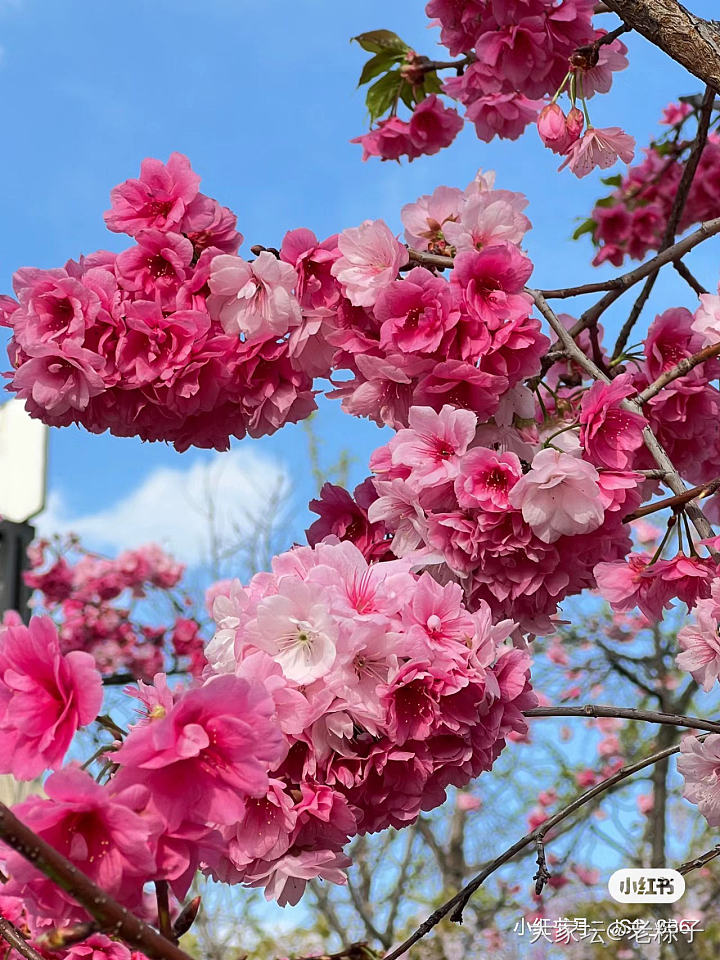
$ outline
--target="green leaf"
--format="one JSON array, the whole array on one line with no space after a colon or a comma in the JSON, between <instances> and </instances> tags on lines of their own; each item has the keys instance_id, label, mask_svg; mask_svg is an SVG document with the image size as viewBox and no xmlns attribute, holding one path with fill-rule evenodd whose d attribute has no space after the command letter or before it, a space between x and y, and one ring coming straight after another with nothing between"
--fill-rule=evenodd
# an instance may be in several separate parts
<instances>
[{"instance_id":1,"label":"green leaf","mask_svg":"<svg viewBox=\"0 0 720 960\"><path fill-rule=\"evenodd\" d=\"M614 206L618 203L617 198L611 195L607 197L599 199L595 202L595 207L608 208Z\"/></svg>"},{"instance_id":2,"label":"green leaf","mask_svg":"<svg viewBox=\"0 0 720 960\"><path fill-rule=\"evenodd\" d=\"M358 86L361 86L380 74L389 69L396 63L404 59L404 54L387 51L375 55L366 62L361 73Z\"/></svg>"},{"instance_id":3,"label":"green leaf","mask_svg":"<svg viewBox=\"0 0 720 960\"><path fill-rule=\"evenodd\" d=\"M387 30L375 30L358 35L350 39L357 42L364 49L369 52L377 54L385 52L392 52L400 54L404 54L410 49L398 35L391 31Z\"/></svg>"},{"instance_id":4,"label":"green leaf","mask_svg":"<svg viewBox=\"0 0 720 960\"><path fill-rule=\"evenodd\" d=\"M372 122L385 114L394 104L398 96L403 81L399 70L392 70L375 82L367 91L366 102L369 113Z\"/></svg>"},{"instance_id":5,"label":"green leaf","mask_svg":"<svg viewBox=\"0 0 720 960\"><path fill-rule=\"evenodd\" d=\"M601 182L606 185L618 187L622 185L622 177L621 173L616 175L610 176L605 178L601 178Z\"/></svg>"},{"instance_id":6,"label":"green leaf","mask_svg":"<svg viewBox=\"0 0 720 960\"><path fill-rule=\"evenodd\" d=\"M442 82L435 71L430 71L425 74L424 82L423 84L424 94L427 95L442 92Z\"/></svg>"},{"instance_id":7,"label":"green leaf","mask_svg":"<svg viewBox=\"0 0 720 960\"><path fill-rule=\"evenodd\" d=\"M593 234L597 224L591 217L582 223L572 234L572 239L576 240L585 234Z\"/></svg>"},{"instance_id":8,"label":"green leaf","mask_svg":"<svg viewBox=\"0 0 720 960\"><path fill-rule=\"evenodd\" d=\"M421 87L413 89L407 81L403 81L400 88L400 97L405 105L411 110L413 110L416 103L418 103L425 97Z\"/></svg>"}]
</instances>

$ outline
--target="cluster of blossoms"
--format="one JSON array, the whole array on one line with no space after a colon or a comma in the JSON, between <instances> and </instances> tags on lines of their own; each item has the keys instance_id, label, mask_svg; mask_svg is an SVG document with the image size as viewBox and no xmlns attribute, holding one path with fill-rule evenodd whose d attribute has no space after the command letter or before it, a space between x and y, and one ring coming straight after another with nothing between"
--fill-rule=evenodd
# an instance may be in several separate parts
<instances>
[{"instance_id":1,"label":"cluster of blossoms","mask_svg":"<svg viewBox=\"0 0 720 960\"><path fill-rule=\"evenodd\" d=\"M105 676L127 672L140 679L148 680L167 667L186 669L198 676L204 667L203 640L197 620L177 615L177 611L191 605L190 597L171 594L179 586L185 568L155 544L121 552L116 558L106 558L85 550L72 536L66 540L36 541L28 551L31 567L24 575L26 584L37 592L32 606L50 614L57 623L62 653L81 650L91 654L99 671ZM169 622L149 621L149 608L143 602L146 598L167 600Z\"/></svg>"},{"instance_id":2,"label":"cluster of blossoms","mask_svg":"<svg viewBox=\"0 0 720 960\"><path fill-rule=\"evenodd\" d=\"M593 210L588 226L592 229L592 238L598 249L593 262L596 266L606 261L620 267L625 258L643 259L648 252L659 249L677 193L684 167L684 160L692 141L679 136L682 126L693 111L688 104L674 104L666 109L663 122L677 132L676 137L655 143L644 149L644 160L629 169L611 195L599 202ZM692 181L678 226L679 233L693 224L714 218L718 212L718 198L716 185L720 176L720 135L711 131L701 156L696 174Z\"/></svg>"},{"instance_id":3,"label":"cluster of blossoms","mask_svg":"<svg viewBox=\"0 0 720 960\"><path fill-rule=\"evenodd\" d=\"M407 425L410 406L427 404L438 410L447 403L473 410L483 423L495 415L506 425L522 407L523 393L513 389L524 379L538 373L549 342L532 313L532 300L523 290L533 266L519 245L531 224L522 211L528 203L522 194L493 189L493 176L479 174L464 191L443 186L401 210L408 246L421 252L455 253L454 265L447 279L420 265L409 270L400 281L397 270L408 265L408 253L380 220L343 231L338 242L342 256L332 268L344 295L327 339L338 348L333 359L333 368L350 370L353 378L342 382L332 396L341 397L345 411L398 429Z\"/></svg>"},{"instance_id":4,"label":"cluster of blossoms","mask_svg":"<svg viewBox=\"0 0 720 960\"><path fill-rule=\"evenodd\" d=\"M627 67L626 48L618 38L603 41L607 31L593 27L593 0L513 0L506 2L432 0L425 6L428 17L441 28L440 41L453 57L463 56L457 63L459 75L437 84L443 94L462 105L479 138L487 143L495 137L517 139L529 124L534 122L550 97L554 99L542 115L541 136L552 149L568 154L567 165L581 177L596 165L606 167L620 156L627 162L633 157L633 141L617 128L602 130L590 127L582 134L583 114L575 107L567 119L555 102L558 92L572 80L573 108L576 89L582 100L610 90L613 72ZM386 160L434 153L451 143L464 121L453 108L445 108L435 94L418 99L408 123L393 113L369 133L352 141L363 145L365 159L374 155ZM429 71L434 77L437 66L408 48L399 74L407 85L411 104Z\"/></svg>"},{"instance_id":5,"label":"cluster of blossoms","mask_svg":"<svg viewBox=\"0 0 720 960\"><path fill-rule=\"evenodd\" d=\"M516 628L510 620L494 625L485 604L471 614L463 605L461 588L413 573L409 559L369 565L357 547L331 537L314 547L298 547L275 558L272 573L257 574L245 589L237 580L215 586L208 597L219 629L207 649L209 663L203 679L169 689L164 673L125 691L139 701L141 717L109 750L109 777L95 779L74 763L62 766L72 735L95 719L102 705L102 681L91 655L82 651L63 652L53 621L45 617L0 628L0 731L4 770L26 780L47 769L56 771L44 782L45 797L33 797L13 808L18 817L127 908L145 916L143 884L165 879L178 900L183 899L198 868L223 881L261 887L281 904L297 902L309 878L344 882L345 844L356 834L406 825L444 801L447 786L463 787L493 764L509 737L523 737L527 728L521 712L537 703L529 687L529 655L506 642ZM32 938L48 927L87 920L83 908L13 849L2 848L3 910L21 914Z\"/></svg>"},{"instance_id":6,"label":"cluster of blossoms","mask_svg":"<svg viewBox=\"0 0 720 960\"><path fill-rule=\"evenodd\" d=\"M346 861L341 850L352 835L407 826L421 813L442 804L447 786L463 787L493 764L509 735L523 735L527 728L520 712L536 702L528 683L529 656L505 643L516 627L510 620L493 625L488 606L481 602L471 614L463 604L461 589L455 583L440 584L425 573L415 576L409 559L369 564L355 545L329 537L315 546L298 548L274 558L272 574L257 574L245 589L236 581L215 591L213 610L219 629L206 651L212 673L262 681L271 693L289 750L273 771L267 796L248 804L243 820L225 830L225 863L212 871L224 881L260 885L282 903L298 901L307 879L320 875L339 882Z\"/></svg>"},{"instance_id":7,"label":"cluster of blossoms","mask_svg":"<svg viewBox=\"0 0 720 960\"><path fill-rule=\"evenodd\" d=\"M199 180L185 156L174 153L166 164L150 158L143 162L139 179L126 181L111 191L112 207L104 216L109 230L130 235L136 243L120 254L101 251L53 270L20 269L12 279L17 300L5 296L0 306L0 323L13 328L9 351L14 370L9 388L25 401L28 411L53 427L79 423L91 431L173 442L180 451L191 445L227 449L230 436L262 436L307 416L315 407L312 385L317 359L305 350L311 334L293 291L299 281L293 269L264 252L251 265L235 254L243 238L236 230L235 214L198 190ZM237 308L230 319L222 306L228 275L242 287L234 290ZM265 325L259 318L271 310L273 321ZM241 314L246 321L239 333L236 321Z\"/></svg>"}]
</instances>

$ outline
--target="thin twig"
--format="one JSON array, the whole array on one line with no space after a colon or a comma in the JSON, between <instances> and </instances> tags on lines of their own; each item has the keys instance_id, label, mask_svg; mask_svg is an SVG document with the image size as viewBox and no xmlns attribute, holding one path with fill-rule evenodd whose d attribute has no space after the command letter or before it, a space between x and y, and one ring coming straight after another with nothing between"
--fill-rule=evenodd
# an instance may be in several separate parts
<instances>
[{"instance_id":1,"label":"thin twig","mask_svg":"<svg viewBox=\"0 0 720 960\"><path fill-rule=\"evenodd\" d=\"M628 719L708 731L720 734L720 723L693 717L641 709L616 707L605 705L588 704L581 706L554 706L533 708L523 712L524 716L530 718L572 717L600 718L605 717L621 719Z\"/></svg>"},{"instance_id":2,"label":"thin twig","mask_svg":"<svg viewBox=\"0 0 720 960\"><path fill-rule=\"evenodd\" d=\"M700 159L706 143L715 96L715 91L711 86L707 86L704 95L698 124L698 128L689 157L686 161L660 247L661 252L672 247L677 230ZM658 274L657 270L648 277L644 286L619 334L613 353L613 358L620 356L628 340L630 334L651 292Z\"/></svg>"},{"instance_id":3,"label":"thin twig","mask_svg":"<svg viewBox=\"0 0 720 960\"><path fill-rule=\"evenodd\" d=\"M694 870L702 867L720 855L720 844L718 844L709 851L697 857L685 862L676 869L681 875L685 875Z\"/></svg>"},{"instance_id":4,"label":"thin twig","mask_svg":"<svg viewBox=\"0 0 720 960\"><path fill-rule=\"evenodd\" d=\"M44 960L41 954L30 944L26 941L18 929L6 918L0 916L0 936L13 948L24 957L28 960Z\"/></svg>"},{"instance_id":5,"label":"thin twig","mask_svg":"<svg viewBox=\"0 0 720 960\"><path fill-rule=\"evenodd\" d=\"M676 509L684 506L694 499L704 498L713 494L720 488L720 477L716 479L694 487L681 494L672 496L637 509L623 518L623 522L631 522L664 509Z\"/></svg>"},{"instance_id":6,"label":"thin twig","mask_svg":"<svg viewBox=\"0 0 720 960\"><path fill-rule=\"evenodd\" d=\"M547 833L554 827L587 803L635 773L664 759L679 752L679 745L674 745L620 769L615 774L584 792L539 826L517 841L489 864L461 890L432 913L410 936L387 955L383 960L396 960L403 955L416 943L423 938L443 919L449 915L451 919L460 922L464 908L471 897L493 873L539 839L543 842ZM710 734L705 733L699 735L697 739L702 740Z\"/></svg>"},{"instance_id":7,"label":"thin twig","mask_svg":"<svg viewBox=\"0 0 720 960\"><path fill-rule=\"evenodd\" d=\"M686 265L682 260L677 260L672 262L674 268L693 290L699 296L710 293L695 277Z\"/></svg>"},{"instance_id":8,"label":"thin twig","mask_svg":"<svg viewBox=\"0 0 720 960\"><path fill-rule=\"evenodd\" d=\"M153 960L192 960L187 954L112 898L66 858L19 820L5 804L0 803L0 838L58 886L73 897L97 923L99 928L107 933L120 938Z\"/></svg>"},{"instance_id":9,"label":"thin twig","mask_svg":"<svg viewBox=\"0 0 720 960\"><path fill-rule=\"evenodd\" d=\"M666 371L635 398L639 404L644 404L656 395L668 384L687 373L695 367L709 359L720 355L720 342L708 346L691 357L683 358L677 365Z\"/></svg>"}]
</instances>

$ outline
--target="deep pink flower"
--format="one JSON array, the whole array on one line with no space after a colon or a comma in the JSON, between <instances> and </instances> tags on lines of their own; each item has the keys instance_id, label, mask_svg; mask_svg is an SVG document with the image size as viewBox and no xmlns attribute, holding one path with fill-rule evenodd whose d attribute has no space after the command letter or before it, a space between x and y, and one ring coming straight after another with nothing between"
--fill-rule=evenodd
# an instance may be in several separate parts
<instances>
[{"instance_id":1,"label":"deep pink flower","mask_svg":"<svg viewBox=\"0 0 720 960\"><path fill-rule=\"evenodd\" d=\"M227 333L239 333L249 341L281 336L301 322L300 307L292 291L297 281L295 270L289 264L279 260L271 253L264 251L250 263L239 257L222 255L216 257L212 262L209 284L212 294L207 302L211 317L218 319Z\"/></svg>"},{"instance_id":2,"label":"deep pink flower","mask_svg":"<svg viewBox=\"0 0 720 960\"><path fill-rule=\"evenodd\" d=\"M620 402L636 393L630 374L626 373L617 377L609 384L597 382L583 395L580 417L580 441L590 459L599 466L615 470L627 470L631 468L635 453L643 444L642 430L648 424L643 416L624 410Z\"/></svg>"},{"instance_id":3,"label":"deep pink flower","mask_svg":"<svg viewBox=\"0 0 720 960\"><path fill-rule=\"evenodd\" d=\"M343 287L348 298L354 306L372 306L383 288L396 279L400 267L408 262L408 253L404 246L400 244L383 220L366 220L359 227L343 230L338 237L338 247L342 255L333 265L331 271Z\"/></svg>"},{"instance_id":4,"label":"deep pink flower","mask_svg":"<svg viewBox=\"0 0 720 960\"><path fill-rule=\"evenodd\" d=\"M66 341L61 347L49 344L34 348L27 359L16 370L10 386L19 398L30 401L28 408L35 416L39 410L51 417L58 417L70 411L84 411L92 398L102 393L105 387L101 374L105 362L98 355L77 345L74 341Z\"/></svg>"},{"instance_id":5,"label":"deep pink flower","mask_svg":"<svg viewBox=\"0 0 720 960\"><path fill-rule=\"evenodd\" d=\"M156 302L137 300L127 304L124 315L124 330L119 335L116 356L117 367L122 375L122 386L126 388L142 386L158 379L162 381L172 380L177 372L185 367L193 350L209 331L210 320L206 312L186 310L166 314Z\"/></svg>"},{"instance_id":6,"label":"deep pink flower","mask_svg":"<svg viewBox=\"0 0 720 960\"><path fill-rule=\"evenodd\" d=\"M426 375L419 382L414 395L415 405L427 405L438 411L445 405L453 406L472 411L477 417L479 422L483 422L495 413L498 407L501 395L506 391L509 385L507 378L482 371L470 363L459 360L448 360L438 364Z\"/></svg>"},{"instance_id":7,"label":"deep pink flower","mask_svg":"<svg viewBox=\"0 0 720 960\"><path fill-rule=\"evenodd\" d=\"M590 463L549 448L542 450L534 457L531 470L514 485L509 497L510 504L521 510L524 519L543 542L552 543L561 537L587 533L597 529L603 521L604 512L599 500L598 472Z\"/></svg>"},{"instance_id":8,"label":"deep pink flower","mask_svg":"<svg viewBox=\"0 0 720 960\"><path fill-rule=\"evenodd\" d=\"M167 233L156 229L140 230L136 237L137 244L118 255L115 266L119 284L126 290L134 292L139 298L157 301L163 308L174 309L178 290L189 276L194 253L192 243L186 238L177 233Z\"/></svg>"},{"instance_id":9,"label":"deep pink flower","mask_svg":"<svg viewBox=\"0 0 720 960\"><path fill-rule=\"evenodd\" d=\"M371 156L378 156L383 160L399 160L401 156L408 156L411 160L418 154L410 138L410 124L395 115L379 122L378 127L361 136L351 139L350 143L359 143L363 148L363 161L367 161Z\"/></svg>"},{"instance_id":10,"label":"deep pink flower","mask_svg":"<svg viewBox=\"0 0 720 960\"><path fill-rule=\"evenodd\" d=\"M272 718L275 708L263 686L229 676L209 679L202 687L190 690L164 715L150 723L135 727L112 758L122 767L114 782L120 787L138 783L146 784L171 831L185 821L231 825L243 815L245 797L262 795L268 786L268 768L282 757L284 746L279 728Z\"/></svg>"},{"instance_id":11,"label":"deep pink flower","mask_svg":"<svg viewBox=\"0 0 720 960\"><path fill-rule=\"evenodd\" d=\"M20 304L12 316L13 331L17 341L25 351L43 345L49 341L59 342L70 339L82 346L86 331L95 319L100 309L100 299L91 289L80 281L69 276L65 270L41 270L33 268L25 268L16 272L13 278L13 285Z\"/></svg>"},{"instance_id":12,"label":"deep pink flower","mask_svg":"<svg viewBox=\"0 0 720 960\"><path fill-rule=\"evenodd\" d=\"M141 904L143 883L154 874L156 838L161 823L155 818L139 815L150 798L149 790L139 785L129 790L118 790L97 784L89 775L78 768L71 767L50 776L43 785L48 799L33 797L13 809L19 819L66 857L107 893L132 910ZM85 920L87 916L76 900L41 873L19 854L12 850L6 857L7 871L11 878L7 892L20 892L39 914L57 920Z\"/></svg>"},{"instance_id":13,"label":"deep pink flower","mask_svg":"<svg viewBox=\"0 0 720 960\"><path fill-rule=\"evenodd\" d=\"M474 123L478 138L486 143L496 137L514 140L521 136L527 126L535 120L542 105L542 101L532 100L514 91L506 93L492 93L475 99L466 110L466 118Z\"/></svg>"},{"instance_id":14,"label":"deep pink flower","mask_svg":"<svg viewBox=\"0 0 720 960\"><path fill-rule=\"evenodd\" d=\"M103 934L96 933L85 940L70 947L65 954L66 960L131 960L131 952L124 943L111 939Z\"/></svg>"},{"instance_id":15,"label":"deep pink flower","mask_svg":"<svg viewBox=\"0 0 720 960\"><path fill-rule=\"evenodd\" d=\"M463 125L463 121L455 109L444 106L441 100L433 93L416 105L410 120L408 130L410 141L417 154L433 155L452 143Z\"/></svg>"},{"instance_id":16,"label":"deep pink flower","mask_svg":"<svg viewBox=\"0 0 720 960\"><path fill-rule=\"evenodd\" d=\"M386 349L393 349L403 352L431 352L437 350L445 334L457 323L459 312L454 303L451 289L447 281L433 275L422 267L416 267L407 273L404 279L394 281L381 291L374 308L375 317L381 325L380 344Z\"/></svg>"},{"instance_id":17,"label":"deep pink flower","mask_svg":"<svg viewBox=\"0 0 720 960\"><path fill-rule=\"evenodd\" d=\"M76 731L94 720L102 705L102 683L93 658L88 652L76 651L62 655L56 627L49 617L31 618L29 627L19 625L0 627L0 770L23 780L31 779L47 769L60 766Z\"/></svg>"},{"instance_id":18,"label":"deep pink flower","mask_svg":"<svg viewBox=\"0 0 720 960\"><path fill-rule=\"evenodd\" d=\"M567 151L566 158L558 169L562 171L567 165L573 173L580 178L586 176L596 167L607 169L620 159L628 165L634 157L635 139L625 133L617 126L603 129L588 127L582 137L571 144Z\"/></svg>"},{"instance_id":19,"label":"deep pink flower","mask_svg":"<svg viewBox=\"0 0 720 960\"><path fill-rule=\"evenodd\" d=\"M614 610L620 612L632 610L636 605L651 622L661 619L663 610L670 605L669 591L662 578L663 569L661 560L651 564L652 555L642 552L632 552L626 559L613 562L601 562L596 565L594 572L598 588L602 595L611 605Z\"/></svg>"},{"instance_id":20,"label":"deep pink flower","mask_svg":"<svg viewBox=\"0 0 720 960\"><path fill-rule=\"evenodd\" d=\"M463 251L456 256L449 282L456 290L466 312L474 319L481 323L496 327L514 317L527 316L531 302L529 296L522 291L534 268L531 262L515 245L503 243L478 251Z\"/></svg>"},{"instance_id":21,"label":"deep pink flower","mask_svg":"<svg viewBox=\"0 0 720 960\"><path fill-rule=\"evenodd\" d=\"M509 493L522 475L522 466L517 456L512 453L499 453L484 447L474 447L462 458L454 485L460 507L479 509L492 512L502 512L509 509Z\"/></svg>"},{"instance_id":22,"label":"deep pink flower","mask_svg":"<svg viewBox=\"0 0 720 960\"><path fill-rule=\"evenodd\" d=\"M192 171L189 160L182 154L176 152L171 154L167 164L151 157L142 161L140 179L130 179L111 190L111 209L104 214L107 228L115 232L123 232L135 237L142 229L155 228L166 231L175 229L182 220L187 208L197 195L200 178Z\"/></svg>"},{"instance_id":23,"label":"deep pink flower","mask_svg":"<svg viewBox=\"0 0 720 960\"><path fill-rule=\"evenodd\" d=\"M203 194L198 194L187 207L178 231L183 234L192 242L194 249L198 253L212 247L226 254L235 254L243 240L243 236L236 230L237 218L229 208L223 207L215 200Z\"/></svg>"},{"instance_id":24,"label":"deep pink flower","mask_svg":"<svg viewBox=\"0 0 720 960\"><path fill-rule=\"evenodd\" d=\"M285 234L280 252L280 258L291 265L297 271L296 295L301 305L305 308L333 307L340 298L339 284L330 271L333 263L341 256L337 246L337 234L320 242L312 231L300 227Z\"/></svg>"}]
</instances>

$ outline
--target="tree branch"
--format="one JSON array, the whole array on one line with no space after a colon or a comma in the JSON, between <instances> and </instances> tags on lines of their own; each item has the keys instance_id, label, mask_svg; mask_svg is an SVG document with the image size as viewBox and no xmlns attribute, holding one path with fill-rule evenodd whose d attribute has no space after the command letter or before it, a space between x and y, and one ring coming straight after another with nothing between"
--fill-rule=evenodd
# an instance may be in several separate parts
<instances>
[{"instance_id":1,"label":"tree branch","mask_svg":"<svg viewBox=\"0 0 720 960\"><path fill-rule=\"evenodd\" d=\"M582 717L599 718L604 717L642 721L709 731L720 734L720 723L676 714L631 708L626 708L604 705L589 704L582 706L573 707L555 706L534 708L523 712L524 717L534 718L557 717Z\"/></svg>"},{"instance_id":2,"label":"tree branch","mask_svg":"<svg viewBox=\"0 0 720 960\"><path fill-rule=\"evenodd\" d=\"M532 296L538 308L558 337L568 358L572 359L594 379L606 383L610 382L609 377L591 360L587 357L575 342L571 331L566 330L540 291L528 288L527 292ZM655 460L659 468L666 471L666 482L675 495L684 495L687 491L683 481L666 452L655 436L651 428L647 425L643 430L643 439L647 448ZM689 502L686 512L702 539L714 537L714 529L698 506ZM642 415L642 409L637 402L625 399L620 406L631 412Z\"/></svg>"},{"instance_id":3,"label":"tree branch","mask_svg":"<svg viewBox=\"0 0 720 960\"><path fill-rule=\"evenodd\" d=\"M87 912L104 932L120 938L153 960L192 960L187 954L133 914L107 894L66 858L19 820L6 805L0 803L0 838L58 886L73 897Z\"/></svg>"},{"instance_id":4,"label":"tree branch","mask_svg":"<svg viewBox=\"0 0 720 960\"><path fill-rule=\"evenodd\" d=\"M707 360L720 355L720 342L709 345L691 357L683 358L677 365L666 371L636 397L638 404L645 404L662 390L665 386Z\"/></svg>"},{"instance_id":5,"label":"tree branch","mask_svg":"<svg viewBox=\"0 0 720 960\"><path fill-rule=\"evenodd\" d=\"M13 948L27 960L44 960L41 954L30 944L26 941L18 929L6 918L0 916L0 936Z\"/></svg>"},{"instance_id":6,"label":"tree branch","mask_svg":"<svg viewBox=\"0 0 720 960\"><path fill-rule=\"evenodd\" d=\"M720 31L715 23L696 16L675 0L604 0L605 5L613 11L635 30L705 83L720 88Z\"/></svg>"},{"instance_id":7,"label":"tree branch","mask_svg":"<svg viewBox=\"0 0 720 960\"><path fill-rule=\"evenodd\" d=\"M682 494L666 498L647 505L623 517L623 522L627 523L667 508L676 508L687 505L692 499L707 497L717 491L720 486L720 477L716 479L689 489Z\"/></svg>"},{"instance_id":8,"label":"tree branch","mask_svg":"<svg viewBox=\"0 0 720 960\"><path fill-rule=\"evenodd\" d=\"M542 841L550 830L583 806L618 783L643 769L679 752L679 745L674 745L618 770L613 776L590 788L532 831L517 841L489 864L460 891L431 914L406 940L384 957L384 960L396 960L403 955L416 943L423 938L443 919L449 915L452 920L461 922L463 910L470 898L495 871L538 840ZM705 739L709 734L705 733L698 736L699 741Z\"/></svg>"}]
</instances>

